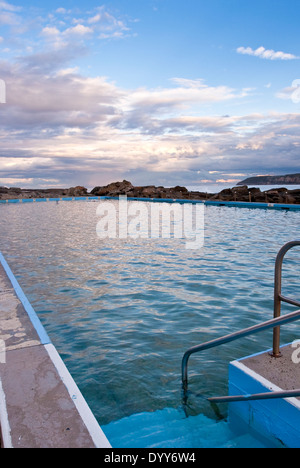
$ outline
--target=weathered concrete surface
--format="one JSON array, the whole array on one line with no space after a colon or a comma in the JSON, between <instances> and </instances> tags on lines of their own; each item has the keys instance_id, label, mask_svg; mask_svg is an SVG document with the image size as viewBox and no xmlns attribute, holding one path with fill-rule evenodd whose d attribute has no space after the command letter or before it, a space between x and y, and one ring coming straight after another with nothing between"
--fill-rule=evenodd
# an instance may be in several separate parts
<instances>
[{"instance_id":1,"label":"weathered concrete surface","mask_svg":"<svg viewBox=\"0 0 300 468\"><path fill-rule=\"evenodd\" d=\"M48 343L41 343L39 336L22 302L17 295L0 261L0 420L3 441L9 446L15 448L83 448L110 447L106 438L52 344Z\"/></svg>"},{"instance_id":2,"label":"weathered concrete surface","mask_svg":"<svg viewBox=\"0 0 300 468\"><path fill-rule=\"evenodd\" d=\"M20 301L16 295L8 278L1 264L0 265L0 337L5 343L6 351L31 346L35 346L41 344L38 335Z\"/></svg>"},{"instance_id":3,"label":"weathered concrete surface","mask_svg":"<svg viewBox=\"0 0 300 468\"><path fill-rule=\"evenodd\" d=\"M12 444L14 448L22 448L26 447L35 448L65 448L94 447L91 437L77 412L73 402L59 376L44 346L34 346L7 352L6 364L0 364L0 371L3 389L6 396L6 402L8 418L10 424Z\"/></svg>"},{"instance_id":4,"label":"weathered concrete surface","mask_svg":"<svg viewBox=\"0 0 300 468\"><path fill-rule=\"evenodd\" d=\"M270 356L268 352L247 358L240 361L247 367L274 384L284 390L289 390L300 389L300 363L296 362L300 355L300 352L297 352L297 348L288 345L280 348L282 355L283 356L277 359ZM300 346L298 343L298 350Z\"/></svg>"}]
</instances>

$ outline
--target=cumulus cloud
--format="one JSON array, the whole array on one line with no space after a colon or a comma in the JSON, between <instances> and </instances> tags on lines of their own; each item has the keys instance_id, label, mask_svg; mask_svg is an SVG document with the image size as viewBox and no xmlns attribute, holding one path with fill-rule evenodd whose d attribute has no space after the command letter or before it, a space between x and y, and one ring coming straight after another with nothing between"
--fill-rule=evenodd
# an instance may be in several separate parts
<instances>
[{"instance_id":1,"label":"cumulus cloud","mask_svg":"<svg viewBox=\"0 0 300 468\"><path fill-rule=\"evenodd\" d=\"M238 90L223 85L217 86L209 86L202 80L189 80L182 78L175 78L170 81L174 84L169 87L152 89L144 88L140 88L133 90L124 99L122 105L122 115L121 119L114 121L117 127L131 129L136 128L145 133L156 134L167 128L179 128L179 122L182 121L181 129L196 126L201 120L190 116L182 117L178 121L178 112L190 110L198 111L208 105L229 101L239 100L249 95L249 90L244 89Z\"/></svg>"},{"instance_id":2,"label":"cumulus cloud","mask_svg":"<svg viewBox=\"0 0 300 468\"><path fill-rule=\"evenodd\" d=\"M63 32L65 33L63 34L70 35L76 35L83 36L87 34L91 34L93 33L93 29L87 26L85 26L81 24L77 24L76 26L69 28Z\"/></svg>"},{"instance_id":3,"label":"cumulus cloud","mask_svg":"<svg viewBox=\"0 0 300 468\"><path fill-rule=\"evenodd\" d=\"M275 51L271 49L265 49L264 47L260 47L256 49L255 50L250 47L241 47L237 48L237 53L247 55L258 57L263 59L272 60L293 60L298 59L300 58L292 54L283 52L281 51Z\"/></svg>"},{"instance_id":4,"label":"cumulus cloud","mask_svg":"<svg viewBox=\"0 0 300 468\"><path fill-rule=\"evenodd\" d=\"M121 91L102 77L94 78L85 78L81 76L73 69L65 69L51 75L39 73L34 67L24 73L24 66L10 66L6 64L6 68L2 65L3 77L7 84L7 105L4 112L0 113L0 120L2 128L25 128L27 133L31 127L32 133L36 133L38 128L50 129L60 132L65 127L75 127L82 128L92 126L116 113L116 107ZM43 133L39 136L43 138Z\"/></svg>"},{"instance_id":5,"label":"cumulus cloud","mask_svg":"<svg viewBox=\"0 0 300 468\"><path fill-rule=\"evenodd\" d=\"M160 88L151 90L145 89L137 89L131 96L132 105L143 105L144 107L157 109L173 107L184 107L188 104L198 102L219 102L229 100L234 98L246 96L246 92L238 92L235 90L226 86L209 86L204 83L203 80L190 80L175 78L172 81L179 86L164 88Z\"/></svg>"},{"instance_id":6,"label":"cumulus cloud","mask_svg":"<svg viewBox=\"0 0 300 468\"><path fill-rule=\"evenodd\" d=\"M22 7L10 4L10 3L4 1L0 1L0 10L4 10L14 12L21 11L22 9Z\"/></svg>"},{"instance_id":7,"label":"cumulus cloud","mask_svg":"<svg viewBox=\"0 0 300 468\"><path fill-rule=\"evenodd\" d=\"M22 72L32 74L30 73L48 74L52 75L74 59L84 56L88 53L88 48L84 45L76 43L67 43L63 44L59 43L59 46L54 48L44 50L32 54L28 54L24 56L17 57L17 65Z\"/></svg>"},{"instance_id":8,"label":"cumulus cloud","mask_svg":"<svg viewBox=\"0 0 300 468\"><path fill-rule=\"evenodd\" d=\"M90 25L93 25L95 32L97 32L99 38L103 39L112 38L121 38L125 36L129 33L130 29L123 20L115 16L111 13L103 6L96 8L96 14L88 18L86 22Z\"/></svg>"}]
</instances>

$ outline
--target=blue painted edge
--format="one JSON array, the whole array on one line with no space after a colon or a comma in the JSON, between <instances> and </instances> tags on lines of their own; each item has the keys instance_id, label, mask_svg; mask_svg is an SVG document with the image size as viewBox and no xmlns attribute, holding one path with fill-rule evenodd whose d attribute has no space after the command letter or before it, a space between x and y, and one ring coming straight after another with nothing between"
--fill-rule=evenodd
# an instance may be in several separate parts
<instances>
[{"instance_id":1,"label":"blue painted edge","mask_svg":"<svg viewBox=\"0 0 300 468\"><path fill-rule=\"evenodd\" d=\"M252 430L272 441L278 441L284 444L286 448L299 448L300 440L299 430L300 412L299 401L295 398L282 398L284 399L241 402L229 403L229 414L228 419L233 428L238 427L241 422ZM242 367L238 364L243 364L243 360L230 362L229 371L228 387L229 395L261 393L283 390L281 388L258 373L245 366ZM261 354L259 353L252 356Z\"/></svg>"},{"instance_id":2,"label":"blue painted edge","mask_svg":"<svg viewBox=\"0 0 300 468\"><path fill-rule=\"evenodd\" d=\"M0 261L14 289L16 294L21 302L29 317L39 337L42 344L52 344L52 343L41 322L33 308L27 298L15 277L11 270L2 253L0 251Z\"/></svg>"},{"instance_id":3,"label":"blue painted edge","mask_svg":"<svg viewBox=\"0 0 300 468\"><path fill-rule=\"evenodd\" d=\"M127 197L128 201L160 202L174 203L178 203L203 204L207 206L229 207L244 208L253 209L258 208L262 209L285 210L290 211L288 210L300 211L300 205L286 204L267 203L249 202L240 202L216 200L204 200L182 199L175 199L153 198ZM99 199L108 200L118 200L120 197L107 196L103 196Z\"/></svg>"},{"instance_id":4,"label":"blue painted edge","mask_svg":"<svg viewBox=\"0 0 300 468\"><path fill-rule=\"evenodd\" d=\"M254 209L270 209L277 210L296 211L300 211L300 205L290 204L263 203L255 202L246 202L214 200L204 200L182 199L149 198L133 197L128 197L128 201L132 201L176 203L183 204L187 203L192 204L203 204L207 206L230 207ZM101 196L95 197L71 197L34 199L22 199L0 200L0 204L11 203L28 203L33 201L36 202L59 201L77 201L108 200L118 200L120 197L108 196Z\"/></svg>"}]
</instances>

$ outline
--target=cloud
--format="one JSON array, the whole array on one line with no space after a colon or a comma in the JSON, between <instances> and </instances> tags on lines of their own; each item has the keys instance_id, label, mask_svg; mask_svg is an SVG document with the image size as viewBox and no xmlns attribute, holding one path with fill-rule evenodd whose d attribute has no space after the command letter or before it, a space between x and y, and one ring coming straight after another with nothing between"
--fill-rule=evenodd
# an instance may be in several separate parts
<instances>
[{"instance_id":1,"label":"cloud","mask_svg":"<svg viewBox=\"0 0 300 468\"><path fill-rule=\"evenodd\" d=\"M271 49L265 49L264 47L260 47L255 50L254 50L250 47L241 47L237 48L237 53L247 55L258 57L263 59L272 60L292 60L299 59L299 57L289 53L285 53L281 51L275 51Z\"/></svg>"},{"instance_id":2,"label":"cloud","mask_svg":"<svg viewBox=\"0 0 300 468\"><path fill-rule=\"evenodd\" d=\"M50 75L34 68L24 70L25 65L1 62L0 66L8 85L7 104L0 114L0 177L3 185L6 180L18 179L31 181L30 186L47 185L46 180L57 180L56 185L67 186L81 184L91 187L120 178L127 178L137 184L147 183L162 184L191 184L198 180L234 180L230 174L264 173L285 170L298 173L300 140L299 132L300 118L299 114L282 114L278 113L239 115L200 115L194 112L194 106L216 102L216 95L220 101L240 101L246 92L221 86L209 86L202 80L188 80L177 77L168 88L126 90L118 87L103 77L88 78L81 75L76 68L60 68Z\"/></svg>"},{"instance_id":3,"label":"cloud","mask_svg":"<svg viewBox=\"0 0 300 468\"><path fill-rule=\"evenodd\" d=\"M190 184L198 180L231 180L238 174L273 172L277 169L300 173L299 160L300 138L299 134L300 118L298 114L245 114L242 109L253 92L251 89L230 87L223 83L211 84L200 78L189 79L179 76L172 79L164 87L123 89L104 76L87 77L80 73L78 59L89 53L91 43L104 39L123 38L132 33L127 25L128 21L102 7L84 11L59 8L50 15L41 16L34 24L36 36L30 34L30 13L26 10L21 17L18 8L0 0L0 13L13 16L1 17L13 34L14 22L20 26L14 61L0 60L1 79L5 80L7 87L7 104L0 109L0 178L2 185L6 181L25 181L32 186L48 185L52 180L58 186L85 185L89 187L110 182L118 178L127 178L137 184L148 183L165 185L176 184ZM239 48L259 57L283 59L279 52ZM298 89L298 82L283 91L281 97L290 98Z\"/></svg>"},{"instance_id":4,"label":"cloud","mask_svg":"<svg viewBox=\"0 0 300 468\"><path fill-rule=\"evenodd\" d=\"M91 36L94 32L92 28L89 27L82 24L78 24L61 31L55 26L47 26L42 29L41 35L53 48L56 51L70 46L70 48L74 47L76 48L86 36Z\"/></svg>"},{"instance_id":5,"label":"cloud","mask_svg":"<svg viewBox=\"0 0 300 468\"><path fill-rule=\"evenodd\" d=\"M94 46L96 41L116 38L122 39L131 34L130 28L126 25L127 19L123 18L117 14L110 11L104 6L95 8L91 10L82 10L79 8L68 9L61 7L48 14L42 10L40 14L35 16L31 9L26 9L12 5L0 0L0 23L7 27L5 39L6 43L10 45L10 53L18 57L22 56L26 60L28 57L28 51L35 51L31 58L45 56L53 51L62 51L68 49L72 52L73 57L77 51L85 51L89 50ZM45 62L43 69L48 68Z\"/></svg>"},{"instance_id":6,"label":"cloud","mask_svg":"<svg viewBox=\"0 0 300 468\"><path fill-rule=\"evenodd\" d=\"M96 8L96 14L93 16L88 18L87 23L94 26L95 32L97 32L100 39L115 38L120 38L124 37L129 34L130 28L126 25L124 21L111 13L103 6Z\"/></svg>"},{"instance_id":7,"label":"cloud","mask_svg":"<svg viewBox=\"0 0 300 468\"><path fill-rule=\"evenodd\" d=\"M83 36L87 34L91 34L93 33L93 29L87 26L85 26L81 24L78 24L74 27L68 28L69 29L65 30L63 34L68 35L76 35Z\"/></svg>"},{"instance_id":8,"label":"cloud","mask_svg":"<svg viewBox=\"0 0 300 468\"><path fill-rule=\"evenodd\" d=\"M60 43L52 49L45 50L28 55L17 57L17 64L19 64L21 69L30 76L32 72L42 74L54 74L63 67L64 67L71 61L77 58L82 57L88 54L88 48L84 45L76 43Z\"/></svg>"},{"instance_id":9,"label":"cloud","mask_svg":"<svg viewBox=\"0 0 300 468\"><path fill-rule=\"evenodd\" d=\"M147 113L164 112L168 112L174 109L183 109L191 106L197 104L213 103L222 102L247 96L247 90L238 91L234 89L223 85L217 86L210 86L205 84L203 80L188 80L179 78L175 78L171 80L176 86L161 88L150 89L144 88L138 88L131 93L128 100L128 105L129 109L134 109L143 108Z\"/></svg>"},{"instance_id":10,"label":"cloud","mask_svg":"<svg viewBox=\"0 0 300 468\"><path fill-rule=\"evenodd\" d=\"M98 39L117 38L115 37L121 38L125 37L130 33L130 29L125 22L125 20L110 12L104 5L87 12L81 12L76 8L76 14L80 13L80 17L72 16L72 10L67 10L64 8L58 8L55 12L59 15L56 19L55 15L51 15L51 22L55 24L45 26L43 31L44 35L48 35L49 37L61 35L66 37L72 35L83 36L94 33ZM70 25L62 31L61 25Z\"/></svg>"},{"instance_id":11,"label":"cloud","mask_svg":"<svg viewBox=\"0 0 300 468\"><path fill-rule=\"evenodd\" d=\"M43 29L41 33L43 36L52 38L60 35L60 31L55 26L51 27L48 26L44 28Z\"/></svg>"},{"instance_id":12,"label":"cloud","mask_svg":"<svg viewBox=\"0 0 300 468\"><path fill-rule=\"evenodd\" d=\"M19 7L11 4L4 1L0 1L0 24L9 26L14 27L20 24L20 18L18 14L22 9L22 7Z\"/></svg>"},{"instance_id":13,"label":"cloud","mask_svg":"<svg viewBox=\"0 0 300 468\"><path fill-rule=\"evenodd\" d=\"M4 1L0 1L0 10L4 10L14 12L21 11L22 9L22 7L16 6Z\"/></svg>"},{"instance_id":14,"label":"cloud","mask_svg":"<svg viewBox=\"0 0 300 468\"><path fill-rule=\"evenodd\" d=\"M61 14L66 14L67 12L67 10L65 8L61 7L56 9L56 13Z\"/></svg>"},{"instance_id":15,"label":"cloud","mask_svg":"<svg viewBox=\"0 0 300 468\"><path fill-rule=\"evenodd\" d=\"M47 74L38 69L38 64L47 57L35 57L36 67L31 59L31 67L27 67L29 62L22 66L2 65L2 75L7 85L7 105L0 115L1 128L22 129L27 135L31 132L36 134L42 130L41 139L48 132L53 132L57 134L64 134L64 128L88 128L96 125L118 112L117 107L122 92L102 77L94 78L88 78L80 76L75 69L61 69L55 74ZM59 59L57 53L51 58L48 53L48 63ZM62 64L65 57L61 57Z\"/></svg>"},{"instance_id":16,"label":"cloud","mask_svg":"<svg viewBox=\"0 0 300 468\"><path fill-rule=\"evenodd\" d=\"M237 90L223 85L217 86L209 86L202 80L189 80L182 78L175 78L171 80L172 86L161 88L147 89L149 88L140 88L133 90L125 96L121 107L122 111L114 121L116 128L131 129L136 129L145 134L157 134L163 131L185 131L197 128L209 127L211 123L208 118L195 117L193 114L201 112L209 106L224 102L235 101L239 101L249 95L249 90ZM192 113L179 117L183 111Z\"/></svg>"}]
</instances>

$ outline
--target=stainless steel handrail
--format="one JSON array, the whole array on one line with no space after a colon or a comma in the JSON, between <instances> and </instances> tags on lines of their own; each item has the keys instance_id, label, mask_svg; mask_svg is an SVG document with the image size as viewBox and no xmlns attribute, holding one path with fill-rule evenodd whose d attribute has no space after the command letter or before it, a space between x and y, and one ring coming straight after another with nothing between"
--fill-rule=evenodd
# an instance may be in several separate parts
<instances>
[{"instance_id":1,"label":"stainless steel handrail","mask_svg":"<svg viewBox=\"0 0 300 468\"><path fill-rule=\"evenodd\" d=\"M234 396L216 397L212 397L207 399L212 403L226 403L239 402L259 400L265 400L285 398L300 397L300 388L295 390L285 390L273 392L260 393L256 394L248 395L238 395Z\"/></svg>"},{"instance_id":2,"label":"stainless steel handrail","mask_svg":"<svg viewBox=\"0 0 300 468\"><path fill-rule=\"evenodd\" d=\"M286 297L282 295L282 271L283 261L285 256L289 250L296 246L300 246L300 240L296 240L287 243L282 247L277 256L275 266L274 296L274 318L280 317L281 313L281 303L284 302L300 307L300 302L294 300ZM277 358L281 357L280 348L280 327L275 327L273 335L273 349L272 353L270 353L273 357Z\"/></svg>"},{"instance_id":3,"label":"stainless steel handrail","mask_svg":"<svg viewBox=\"0 0 300 468\"><path fill-rule=\"evenodd\" d=\"M300 302L294 300L286 297L281 294L282 284L282 267L284 258L287 252L292 248L296 246L300 246L300 240L296 240L288 243L283 246L277 256L275 267L274 303L274 317L273 319L234 333L191 348L185 352L182 361L182 382L184 391L186 392L188 384L188 363L189 359L192 354L224 344L259 332L267 329L274 328L273 341L273 352L270 354L274 357L281 357L280 348L280 326L300 319L300 310L281 317L281 302L285 302L300 307Z\"/></svg>"},{"instance_id":4,"label":"stainless steel handrail","mask_svg":"<svg viewBox=\"0 0 300 468\"><path fill-rule=\"evenodd\" d=\"M268 329L277 327L285 324L293 322L300 319L300 309L284 316L278 317L262 323L256 325L225 336L202 344L191 348L185 352L182 361L182 381L183 387L186 392L188 383L188 362L191 355L195 353L219 346L247 336L252 335L257 333Z\"/></svg>"}]
</instances>

